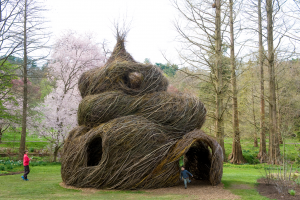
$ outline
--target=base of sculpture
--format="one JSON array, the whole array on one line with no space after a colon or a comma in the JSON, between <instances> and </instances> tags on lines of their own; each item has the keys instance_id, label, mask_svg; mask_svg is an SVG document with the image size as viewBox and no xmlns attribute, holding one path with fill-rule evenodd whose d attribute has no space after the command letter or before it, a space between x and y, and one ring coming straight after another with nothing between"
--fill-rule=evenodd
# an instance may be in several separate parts
<instances>
[{"instance_id":1,"label":"base of sculpture","mask_svg":"<svg viewBox=\"0 0 300 200\"><path fill-rule=\"evenodd\" d=\"M179 181L180 171L179 160L183 156L186 169L192 173L195 179L209 180L212 185L217 185L221 181L223 169L223 156L222 149L218 143L213 139L200 130L195 130L184 135L181 139L171 140L169 136L163 132L159 126L142 117L136 116L127 116L110 121L110 122L91 129L83 126L77 127L70 133L64 147L61 172L63 181L68 185L79 187L84 187L114 189L123 189L154 188L167 187L177 185Z\"/></svg>"}]
</instances>

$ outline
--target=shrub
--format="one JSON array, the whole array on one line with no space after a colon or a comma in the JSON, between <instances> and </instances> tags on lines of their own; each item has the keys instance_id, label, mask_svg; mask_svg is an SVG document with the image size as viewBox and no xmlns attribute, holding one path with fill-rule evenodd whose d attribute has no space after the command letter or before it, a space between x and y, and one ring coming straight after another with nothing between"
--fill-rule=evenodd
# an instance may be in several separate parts
<instances>
[{"instance_id":1,"label":"shrub","mask_svg":"<svg viewBox=\"0 0 300 200\"><path fill-rule=\"evenodd\" d=\"M29 165L34 166L44 166L55 165L59 165L62 163L58 162L50 162L40 161L36 161L38 162L33 162Z\"/></svg>"},{"instance_id":2,"label":"shrub","mask_svg":"<svg viewBox=\"0 0 300 200\"><path fill-rule=\"evenodd\" d=\"M23 166L23 165L22 161L17 161L16 160L15 165L19 166Z\"/></svg>"},{"instance_id":3,"label":"shrub","mask_svg":"<svg viewBox=\"0 0 300 200\"><path fill-rule=\"evenodd\" d=\"M295 196L295 192L296 194L295 190L289 190L289 194L293 196Z\"/></svg>"},{"instance_id":4,"label":"shrub","mask_svg":"<svg viewBox=\"0 0 300 200\"><path fill-rule=\"evenodd\" d=\"M295 181L298 186L300 186L300 177L295 180Z\"/></svg>"},{"instance_id":5,"label":"shrub","mask_svg":"<svg viewBox=\"0 0 300 200\"><path fill-rule=\"evenodd\" d=\"M0 167L0 171L5 171L5 167L1 165Z\"/></svg>"},{"instance_id":6,"label":"shrub","mask_svg":"<svg viewBox=\"0 0 300 200\"><path fill-rule=\"evenodd\" d=\"M11 165L11 161L8 160L4 162L4 165Z\"/></svg>"},{"instance_id":7,"label":"shrub","mask_svg":"<svg viewBox=\"0 0 300 200\"><path fill-rule=\"evenodd\" d=\"M39 163L43 166L46 166L47 164L47 163L42 161Z\"/></svg>"},{"instance_id":8,"label":"shrub","mask_svg":"<svg viewBox=\"0 0 300 200\"><path fill-rule=\"evenodd\" d=\"M8 169L13 169L13 166L12 165L8 165L7 168Z\"/></svg>"},{"instance_id":9,"label":"shrub","mask_svg":"<svg viewBox=\"0 0 300 200\"><path fill-rule=\"evenodd\" d=\"M300 165L300 155L299 151L300 153L300 148L298 148L298 155L296 159L296 163L299 167ZM300 131L299 129L296 133L298 140L299 142L300 140Z\"/></svg>"},{"instance_id":10,"label":"shrub","mask_svg":"<svg viewBox=\"0 0 300 200\"><path fill-rule=\"evenodd\" d=\"M29 151L30 152L34 152L35 149L34 148L30 148Z\"/></svg>"},{"instance_id":11,"label":"shrub","mask_svg":"<svg viewBox=\"0 0 300 200\"><path fill-rule=\"evenodd\" d=\"M252 164L259 164L259 160L254 156L256 155L250 154L252 153L248 150L243 150L243 156L247 163Z\"/></svg>"}]
</instances>

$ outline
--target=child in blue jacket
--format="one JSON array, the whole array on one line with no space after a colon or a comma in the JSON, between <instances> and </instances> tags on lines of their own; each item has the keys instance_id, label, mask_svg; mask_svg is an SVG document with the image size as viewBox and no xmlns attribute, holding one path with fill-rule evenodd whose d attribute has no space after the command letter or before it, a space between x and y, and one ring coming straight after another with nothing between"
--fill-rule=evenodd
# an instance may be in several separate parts
<instances>
[{"instance_id":1,"label":"child in blue jacket","mask_svg":"<svg viewBox=\"0 0 300 200\"><path fill-rule=\"evenodd\" d=\"M192 178L194 176L188 171L184 169L186 168L182 167L181 170L181 177L180 178L184 181L185 189L187 189L187 183L189 183L192 181L190 180L189 179L189 174Z\"/></svg>"}]
</instances>

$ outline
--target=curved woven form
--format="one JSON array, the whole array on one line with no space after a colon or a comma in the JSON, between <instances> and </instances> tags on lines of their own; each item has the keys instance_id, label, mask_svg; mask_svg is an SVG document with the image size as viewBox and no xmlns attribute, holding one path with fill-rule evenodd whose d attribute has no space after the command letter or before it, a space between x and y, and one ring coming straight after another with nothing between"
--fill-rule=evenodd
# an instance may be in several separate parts
<instances>
[{"instance_id":1,"label":"curved woven form","mask_svg":"<svg viewBox=\"0 0 300 200\"><path fill-rule=\"evenodd\" d=\"M106 92L96 95L90 95L85 97L79 105L78 114L78 124L90 127L94 127L113 119L124 116L131 115L135 115L142 116L156 123L163 125L165 130L175 133L179 133L178 136L182 136L182 133L186 133L195 129L200 129L204 122L206 111L204 105L199 100L199 99L189 95L164 92L158 92L137 96L128 95L120 91L116 91L114 92Z\"/></svg>"},{"instance_id":2,"label":"curved woven form","mask_svg":"<svg viewBox=\"0 0 300 200\"><path fill-rule=\"evenodd\" d=\"M111 57L104 67L94 69L83 74L79 81L79 89L83 98L78 110L78 126L71 131L64 144L61 173L63 181L69 186L120 189L153 188L172 186L178 184L180 171L179 160L184 155L186 169L193 173L196 179L208 179L213 186L221 182L223 168L223 154L220 145L212 138L208 136L200 130L205 120L206 110L198 98L182 93L177 94L166 92L169 83L156 66L137 63L126 51L123 37L118 37L118 42Z\"/></svg>"}]
</instances>

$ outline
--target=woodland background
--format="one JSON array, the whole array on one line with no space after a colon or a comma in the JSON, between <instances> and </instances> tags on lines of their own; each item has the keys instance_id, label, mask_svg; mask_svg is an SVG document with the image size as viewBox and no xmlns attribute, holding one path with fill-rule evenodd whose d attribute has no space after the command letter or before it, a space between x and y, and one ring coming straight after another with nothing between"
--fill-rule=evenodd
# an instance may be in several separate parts
<instances>
[{"instance_id":1,"label":"woodland background","mask_svg":"<svg viewBox=\"0 0 300 200\"><path fill-rule=\"evenodd\" d=\"M299 56L300 6L299 0L259 1L250 0L240 1L220 1L172 0L170 1L181 17L174 19L173 24L178 33L177 39L182 44L177 50L179 59L179 63L172 63L165 55L166 63L157 63L147 57L143 62L153 64L160 68L171 84L168 90L172 92L185 92L198 96L205 105L208 111L205 125L202 129L208 134L216 138L223 148L225 160L238 164L247 162L267 162L271 164L282 164L287 157L290 162L300 164L299 146L300 138L300 64ZM94 37L89 34L82 35L67 29L51 46L48 42L51 35L47 27L47 20L42 14L46 12L41 1L34 0L1 0L0 55L0 142L4 140L0 147L2 152L16 152L15 143L12 149L8 143L16 134L19 141L17 145L20 160L25 148L29 148L28 138L48 142L42 148L49 148L49 153L53 154L52 160L55 161L68 133L76 124L77 110L80 97L77 87L78 78L83 72L95 67L101 67L109 57L110 53L105 40L101 43L96 43ZM283 148L286 142L292 148L293 156L286 156ZM249 153L244 148L254 147L249 161Z\"/></svg>"}]
</instances>

